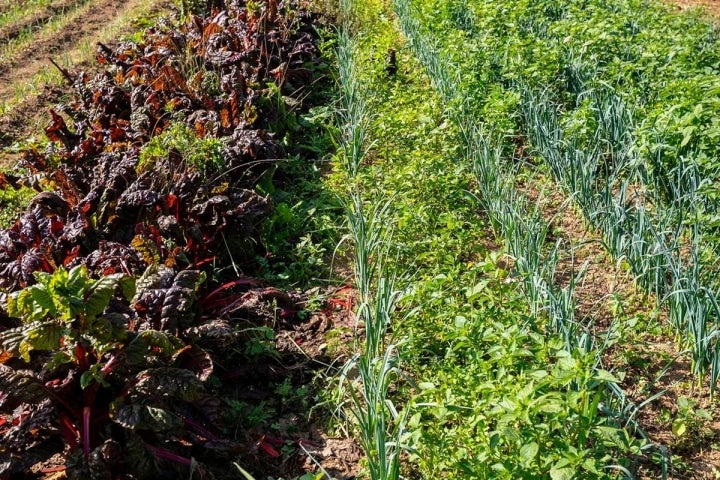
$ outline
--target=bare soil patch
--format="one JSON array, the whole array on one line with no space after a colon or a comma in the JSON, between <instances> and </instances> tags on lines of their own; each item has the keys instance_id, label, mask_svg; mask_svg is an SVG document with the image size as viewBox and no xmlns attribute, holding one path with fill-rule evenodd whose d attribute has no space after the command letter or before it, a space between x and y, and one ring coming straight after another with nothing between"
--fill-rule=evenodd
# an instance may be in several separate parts
<instances>
[{"instance_id":1,"label":"bare soil patch","mask_svg":"<svg viewBox=\"0 0 720 480\"><path fill-rule=\"evenodd\" d=\"M706 10L709 15L716 18L720 18L720 0L668 0L668 2L677 6L683 11L692 8L701 8Z\"/></svg>"}]
</instances>

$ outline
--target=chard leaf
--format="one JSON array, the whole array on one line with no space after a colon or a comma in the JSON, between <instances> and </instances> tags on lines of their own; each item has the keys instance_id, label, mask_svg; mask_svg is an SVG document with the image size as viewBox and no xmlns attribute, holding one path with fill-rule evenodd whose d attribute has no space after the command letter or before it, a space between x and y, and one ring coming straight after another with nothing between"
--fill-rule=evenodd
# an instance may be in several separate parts
<instances>
[{"instance_id":1,"label":"chard leaf","mask_svg":"<svg viewBox=\"0 0 720 480\"><path fill-rule=\"evenodd\" d=\"M112 419L123 427L135 430L147 430L157 432L163 432L176 429L181 425L180 419L175 415L167 410L147 405L135 404L130 405L121 405L112 412Z\"/></svg>"},{"instance_id":2,"label":"chard leaf","mask_svg":"<svg viewBox=\"0 0 720 480\"><path fill-rule=\"evenodd\" d=\"M142 438L134 430L127 430L125 433L126 441L124 447L125 458L133 458L132 471L136 474L136 478L152 478L158 474L159 470L158 459L150 452Z\"/></svg>"},{"instance_id":3,"label":"chard leaf","mask_svg":"<svg viewBox=\"0 0 720 480\"><path fill-rule=\"evenodd\" d=\"M61 325L54 321L48 321L46 322L37 322L27 326L25 330L26 342L35 350L55 350L60 348L60 340L65 329Z\"/></svg>"},{"instance_id":4,"label":"chard leaf","mask_svg":"<svg viewBox=\"0 0 720 480\"><path fill-rule=\"evenodd\" d=\"M139 253L145 263L149 265L154 265L160 263L160 253L156 244L149 238L140 235L136 235L131 242L133 249Z\"/></svg>"},{"instance_id":5,"label":"chard leaf","mask_svg":"<svg viewBox=\"0 0 720 480\"><path fill-rule=\"evenodd\" d=\"M25 312L25 314L30 313L32 319L41 319L47 315L53 316L53 317L57 315L57 310L52 296L44 286L40 285L36 285L26 289L28 290L33 302L32 312Z\"/></svg>"},{"instance_id":6,"label":"chard leaf","mask_svg":"<svg viewBox=\"0 0 720 480\"><path fill-rule=\"evenodd\" d=\"M125 299L130 300L135 297L136 291L136 283L134 278L130 276L124 275L119 279L119 284L122 294Z\"/></svg>"},{"instance_id":7,"label":"chard leaf","mask_svg":"<svg viewBox=\"0 0 720 480\"><path fill-rule=\"evenodd\" d=\"M539 445L535 442L530 442L530 443L523 445L520 450L520 454L521 460L523 465L530 465L531 463L537 455L539 450Z\"/></svg>"},{"instance_id":8,"label":"chard leaf","mask_svg":"<svg viewBox=\"0 0 720 480\"><path fill-rule=\"evenodd\" d=\"M187 345L175 354L173 359L176 366L189 370L195 374L200 381L205 381L209 378L213 371L213 362L211 357L208 352L197 346L193 345Z\"/></svg>"},{"instance_id":9,"label":"chard leaf","mask_svg":"<svg viewBox=\"0 0 720 480\"><path fill-rule=\"evenodd\" d=\"M94 364L86 371L81 375L80 381L80 385L83 390L94 381L95 381L103 385L104 381L104 375L102 372L102 364Z\"/></svg>"},{"instance_id":10,"label":"chard leaf","mask_svg":"<svg viewBox=\"0 0 720 480\"><path fill-rule=\"evenodd\" d=\"M94 283L85 297L86 306L85 307L85 313L89 316L96 316L101 314L105 309L110 301L115 290L118 285L125 276L124 274L113 274L101 278Z\"/></svg>"},{"instance_id":11,"label":"chard leaf","mask_svg":"<svg viewBox=\"0 0 720 480\"><path fill-rule=\"evenodd\" d=\"M0 412L10 414L18 406L23 403L32 404L36 404L47 398L48 394L46 389L40 380L31 371L17 371L0 363Z\"/></svg>"},{"instance_id":12,"label":"chard leaf","mask_svg":"<svg viewBox=\"0 0 720 480\"><path fill-rule=\"evenodd\" d=\"M159 398L171 401L176 400L191 402L199 398L202 393L203 385L193 372L183 368L160 367L145 370L138 375L139 380L134 387L134 391L141 396Z\"/></svg>"},{"instance_id":13,"label":"chard leaf","mask_svg":"<svg viewBox=\"0 0 720 480\"><path fill-rule=\"evenodd\" d=\"M173 282L173 285L168 289L164 299L161 314L161 328L175 333L178 329L183 330L190 326L195 315L194 308L195 292L202 278L200 271L186 270L178 273Z\"/></svg>"},{"instance_id":14,"label":"chard leaf","mask_svg":"<svg viewBox=\"0 0 720 480\"><path fill-rule=\"evenodd\" d=\"M0 347L14 356L19 355L20 346L26 337L25 330L29 326L25 325L19 327L0 332Z\"/></svg>"},{"instance_id":15,"label":"chard leaf","mask_svg":"<svg viewBox=\"0 0 720 480\"><path fill-rule=\"evenodd\" d=\"M148 361L148 356L158 356L169 357L183 346L183 342L174 335L164 332L153 330L145 330L137 335L129 344L125 350L126 360L127 364L132 367L147 365Z\"/></svg>"},{"instance_id":16,"label":"chard leaf","mask_svg":"<svg viewBox=\"0 0 720 480\"><path fill-rule=\"evenodd\" d=\"M69 291L78 292L82 290L87 283L89 277L86 265L79 265L72 268L66 275L67 279L65 283L66 287ZM61 269L55 272L61 272L64 270Z\"/></svg>"}]
</instances>

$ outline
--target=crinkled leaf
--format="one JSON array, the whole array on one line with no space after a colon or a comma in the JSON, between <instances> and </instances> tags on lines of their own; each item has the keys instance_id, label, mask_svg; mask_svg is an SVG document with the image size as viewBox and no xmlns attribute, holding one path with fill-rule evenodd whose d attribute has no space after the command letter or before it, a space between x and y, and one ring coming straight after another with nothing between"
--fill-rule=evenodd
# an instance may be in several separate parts
<instances>
[{"instance_id":1,"label":"crinkled leaf","mask_svg":"<svg viewBox=\"0 0 720 480\"><path fill-rule=\"evenodd\" d=\"M101 345L97 345L98 342L102 344L112 344L122 339L115 336L116 330L122 333L122 329L115 329L109 318L103 317L95 319L92 323L92 330L86 335L94 340L95 347L98 351L99 356L106 351Z\"/></svg>"},{"instance_id":2,"label":"crinkled leaf","mask_svg":"<svg viewBox=\"0 0 720 480\"><path fill-rule=\"evenodd\" d=\"M178 273L175 278L173 282L173 286L190 289L195 291L205 278L203 273L199 271L195 270L185 270Z\"/></svg>"},{"instance_id":3,"label":"crinkled leaf","mask_svg":"<svg viewBox=\"0 0 720 480\"><path fill-rule=\"evenodd\" d=\"M26 297L30 296L26 289L21 291L13 293L7 297L6 309L10 317L15 317L17 318L22 316L23 309L22 304L26 301Z\"/></svg>"},{"instance_id":4,"label":"crinkled leaf","mask_svg":"<svg viewBox=\"0 0 720 480\"><path fill-rule=\"evenodd\" d=\"M188 329L183 332L183 335L201 343L204 346L212 350L225 348L235 343L238 337L237 331L232 327L228 321L221 319L216 319L207 321L202 324Z\"/></svg>"},{"instance_id":5,"label":"crinkled leaf","mask_svg":"<svg viewBox=\"0 0 720 480\"><path fill-rule=\"evenodd\" d=\"M49 372L54 372L59 366L65 365L69 363L73 360L70 354L62 350L54 352L50 360L46 365Z\"/></svg>"},{"instance_id":6,"label":"crinkled leaf","mask_svg":"<svg viewBox=\"0 0 720 480\"><path fill-rule=\"evenodd\" d=\"M177 429L181 424L180 419L175 415L167 410L147 405L135 404L129 405L121 405L112 412L112 419L117 423L127 428L135 430L147 430L157 432L163 432Z\"/></svg>"},{"instance_id":7,"label":"crinkled leaf","mask_svg":"<svg viewBox=\"0 0 720 480\"><path fill-rule=\"evenodd\" d=\"M186 270L178 273L175 278L172 285L167 291L163 303L161 313L161 326L163 330L167 330L173 332L184 329L191 325L195 315L194 308L195 293L200 283L204 278L201 272L193 270Z\"/></svg>"},{"instance_id":8,"label":"crinkled leaf","mask_svg":"<svg viewBox=\"0 0 720 480\"><path fill-rule=\"evenodd\" d=\"M138 376L139 380L134 387L134 391L138 394L143 396L161 398L168 400L179 400L191 402L198 398L201 395L203 388L201 381L189 370L181 368L162 367L148 369L142 372Z\"/></svg>"},{"instance_id":9,"label":"crinkled leaf","mask_svg":"<svg viewBox=\"0 0 720 480\"><path fill-rule=\"evenodd\" d=\"M49 289L53 280L54 275L46 272L35 272L34 275L38 283L44 286ZM68 274L63 270L64 275Z\"/></svg>"},{"instance_id":10,"label":"crinkled leaf","mask_svg":"<svg viewBox=\"0 0 720 480\"><path fill-rule=\"evenodd\" d=\"M142 439L137 433L132 430L127 430L125 433L126 440L124 446L124 450L125 458L132 458L133 462L128 462L128 466L132 472L136 474L136 478L151 478L159 472L158 458L151 453Z\"/></svg>"},{"instance_id":11,"label":"crinkled leaf","mask_svg":"<svg viewBox=\"0 0 720 480\"><path fill-rule=\"evenodd\" d=\"M136 290L136 283L134 278L130 276L124 275L120 278L119 283L120 289L124 298L127 300L131 300L135 296Z\"/></svg>"},{"instance_id":12,"label":"crinkled leaf","mask_svg":"<svg viewBox=\"0 0 720 480\"><path fill-rule=\"evenodd\" d=\"M524 445L520 448L520 454L521 460L524 465L529 465L533 461L539 450L539 445L535 442L531 442Z\"/></svg>"},{"instance_id":13,"label":"crinkled leaf","mask_svg":"<svg viewBox=\"0 0 720 480\"><path fill-rule=\"evenodd\" d=\"M26 329L29 325L24 325L22 326L6 330L0 333L0 346L3 350L8 352L15 356L19 355L20 346L26 337Z\"/></svg>"},{"instance_id":14,"label":"crinkled leaf","mask_svg":"<svg viewBox=\"0 0 720 480\"><path fill-rule=\"evenodd\" d=\"M204 394L194 401L193 400L193 405L197 411L202 412L202 415L206 418L218 429L222 429L227 416L227 401L213 394Z\"/></svg>"},{"instance_id":15,"label":"crinkled leaf","mask_svg":"<svg viewBox=\"0 0 720 480\"><path fill-rule=\"evenodd\" d=\"M175 336L162 331L152 330L146 330L139 333L130 343L125 350L126 360L128 365L134 367L146 365L150 355L170 358L177 350L183 346L183 342Z\"/></svg>"},{"instance_id":16,"label":"crinkled leaf","mask_svg":"<svg viewBox=\"0 0 720 480\"><path fill-rule=\"evenodd\" d=\"M17 478L27 478L30 467L47 458L54 453L47 441L57 434L56 420L58 415L50 400L46 398L36 403L25 403L16 408L11 422L6 423L1 430L0 443L3 447L2 451L13 451L17 453L22 453L22 461L24 468L25 475ZM11 478L15 478L14 474Z\"/></svg>"},{"instance_id":17,"label":"crinkled leaf","mask_svg":"<svg viewBox=\"0 0 720 480\"><path fill-rule=\"evenodd\" d=\"M136 292L132 300L133 304L145 290L157 288L161 276L158 272L158 264L150 264L140 277L136 281Z\"/></svg>"},{"instance_id":18,"label":"crinkled leaf","mask_svg":"<svg viewBox=\"0 0 720 480\"><path fill-rule=\"evenodd\" d=\"M8 314L13 317L22 318L27 321L38 320L42 319L48 315L57 316L57 311L52 296L43 285L34 285L8 296L7 305Z\"/></svg>"},{"instance_id":19,"label":"crinkled leaf","mask_svg":"<svg viewBox=\"0 0 720 480\"><path fill-rule=\"evenodd\" d=\"M194 373L199 380L204 382L209 378L213 371L213 362L211 357L208 352L197 346L193 345L187 345L174 355L174 365L189 370Z\"/></svg>"},{"instance_id":20,"label":"crinkled leaf","mask_svg":"<svg viewBox=\"0 0 720 480\"><path fill-rule=\"evenodd\" d=\"M122 452L121 446L116 442L109 440L91 451L88 457L87 462L90 474L90 480L104 480L113 478L112 471L110 466L118 463L121 458Z\"/></svg>"},{"instance_id":21,"label":"crinkled leaf","mask_svg":"<svg viewBox=\"0 0 720 480\"><path fill-rule=\"evenodd\" d=\"M47 391L41 381L31 371L17 371L0 363L0 412L7 413L11 413L19 405L23 403L32 404L38 403L49 396Z\"/></svg>"},{"instance_id":22,"label":"crinkled leaf","mask_svg":"<svg viewBox=\"0 0 720 480\"><path fill-rule=\"evenodd\" d=\"M26 362L30 362L30 352L34 350L54 350L60 348L60 340L64 331L61 325L53 321L48 321L44 322L34 322L12 329L0 333L0 345L4 351L8 352L13 355L20 355Z\"/></svg>"},{"instance_id":23,"label":"crinkled leaf","mask_svg":"<svg viewBox=\"0 0 720 480\"><path fill-rule=\"evenodd\" d=\"M30 314L32 319L40 319L47 315L55 316L57 313L53 298L44 286L40 285L35 285L28 288L32 302L33 308Z\"/></svg>"},{"instance_id":24,"label":"crinkled leaf","mask_svg":"<svg viewBox=\"0 0 720 480\"><path fill-rule=\"evenodd\" d=\"M34 350L54 350L60 348L60 340L65 329L61 325L54 321L48 321L46 322L35 322L25 327L25 341L22 343L32 347L27 351ZM24 360L29 361L29 356Z\"/></svg>"},{"instance_id":25,"label":"crinkled leaf","mask_svg":"<svg viewBox=\"0 0 720 480\"><path fill-rule=\"evenodd\" d=\"M67 274L66 288L71 291L79 292L84 288L88 281L89 277L86 265L79 265L72 268Z\"/></svg>"},{"instance_id":26,"label":"crinkled leaf","mask_svg":"<svg viewBox=\"0 0 720 480\"><path fill-rule=\"evenodd\" d=\"M140 255L146 264L151 265L159 263L160 259L160 252L155 242L148 238L137 234L131 241L132 246Z\"/></svg>"},{"instance_id":27,"label":"crinkled leaf","mask_svg":"<svg viewBox=\"0 0 720 480\"><path fill-rule=\"evenodd\" d=\"M163 303L161 313L161 321L160 325L163 330L175 333L180 329L185 328L190 325L193 314L194 298L194 291L190 289L174 286L167 290Z\"/></svg>"},{"instance_id":28,"label":"crinkled leaf","mask_svg":"<svg viewBox=\"0 0 720 480\"><path fill-rule=\"evenodd\" d=\"M88 292L85 297L85 315L94 317L101 314L107 306L114 292L120 281L125 276L122 274L113 274L101 278L94 283Z\"/></svg>"},{"instance_id":29,"label":"crinkled leaf","mask_svg":"<svg viewBox=\"0 0 720 480\"><path fill-rule=\"evenodd\" d=\"M571 480L575 478L575 469L568 467L560 467L562 468L553 467L550 471L550 478L553 480Z\"/></svg>"}]
</instances>

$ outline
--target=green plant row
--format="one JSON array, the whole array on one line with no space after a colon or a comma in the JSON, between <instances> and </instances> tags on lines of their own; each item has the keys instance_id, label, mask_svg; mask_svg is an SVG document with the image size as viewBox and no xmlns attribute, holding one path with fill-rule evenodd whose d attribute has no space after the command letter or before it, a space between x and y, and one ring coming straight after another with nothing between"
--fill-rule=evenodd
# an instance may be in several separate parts
<instances>
[{"instance_id":1,"label":"green plant row","mask_svg":"<svg viewBox=\"0 0 720 480\"><path fill-rule=\"evenodd\" d=\"M654 446L638 437L631 420L635 408L617 387L618 378L600 367L595 350L585 347L582 328L570 318L562 329L562 319L547 315L552 273L512 276L502 261L503 250L494 245L492 229L502 224L478 215L476 198L469 194L477 180L473 167L466 162L457 162L468 153L463 144L472 132L459 129L456 114L445 115L447 100L454 109L453 71L440 59L433 70L446 78L445 89L428 66L428 70L440 93L434 92L394 24L389 6L382 1L367 0L353 4L360 23L354 25L357 44L355 74L373 115L367 138L370 143L357 177L359 191L365 199L391 198L369 217L392 227L398 284L404 294L390 327L410 385L391 396L394 405L406 404L397 418L408 418L401 444L410 452L409 462L400 469L413 478L614 478L623 473L629 475L640 457L649 456ZM554 252L541 241L543 225L533 216L534 227L517 229L518 253L526 242L537 246L535 259L527 258L529 270L551 258ZM573 314L571 292L556 290L555 309ZM519 227L527 210L518 203L517 210L504 213L516 216ZM528 287L535 283L538 301L527 303ZM410 35L410 44L424 42L428 37ZM420 58L424 64L437 58L432 51ZM429 41L424 44L432 49L438 44Z\"/></svg>"},{"instance_id":2,"label":"green plant row","mask_svg":"<svg viewBox=\"0 0 720 480\"><path fill-rule=\"evenodd\" d=\"M671 320L680 335L680 347L691 351L694 373L701 379L708 375L713 390L720 374L717 334L714 319L718 314L714 275L703 275L704 265L715 256L714 220L717 209L712 185L716 169L708 158L716 157L713 128L701 119L711 109L702 92L713 92L715 53L710 47L718 40L715 28L698 17L672 14L667 7L648 2L583 2L583 6L548 2L414 2L412 15L401 15L407 29L414 24L414 42L431 48L439 60L423 61L442 93L458 104L454 109L482 124L491 143L500 145L498 154L517 164L512 139L524 133L534 155L547 163L550 172L580 208L591 225L603 233L608 251L628 264L641 286L654 293L660 304L669 306Z\"/></svg>"},{"instance_id":3,"label":"green plant row","mask_svg":"<svg viewBox=\"0 0 720 480\"><path fill-rule=\"evenodd\" d=\"M367 469L371 480L396 480L400 478L400 459L406 415L400 416L389 394L390 387L401 377L397 347L388 334L401 293L396 288L395 268L391 262L391 253L394 249L391 244L392 231L388 224L388 212L391 202L379 197L368 197L359 180L371 147L369 138L371 118L369 107L370 95L359 78L358 47L354 31L361 19L350 1L340 3L341 13L337 50L338 71L341 106L338 117L340 137L339 159L345 186L341 195L348 226L349 253L353 260L354 282L358 292L358 306L355 312L358 324L364 326L364 343L342 368L340 374L339 397L340 411L347 411L356 425L361 445L365 454Z\"/></svg>"}]
</instances>

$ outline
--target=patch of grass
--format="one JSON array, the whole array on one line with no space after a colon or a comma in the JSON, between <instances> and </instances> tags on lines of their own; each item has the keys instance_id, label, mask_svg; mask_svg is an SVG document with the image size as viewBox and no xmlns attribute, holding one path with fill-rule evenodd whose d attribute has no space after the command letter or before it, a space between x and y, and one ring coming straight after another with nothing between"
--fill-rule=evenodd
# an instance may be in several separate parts
<instances>
[{"instance_id":1,"label":"patch of grass","mask_svg":"<svg viewBox=\"0 0 720 480\"><path fill-rule=\"evenodd\" d=\"M26 209L32 198L37 195L37 191L31 188L23 186L16 190L9 188L0 191L0 228L9 228Z\"/></svg>"}]
</instances>

